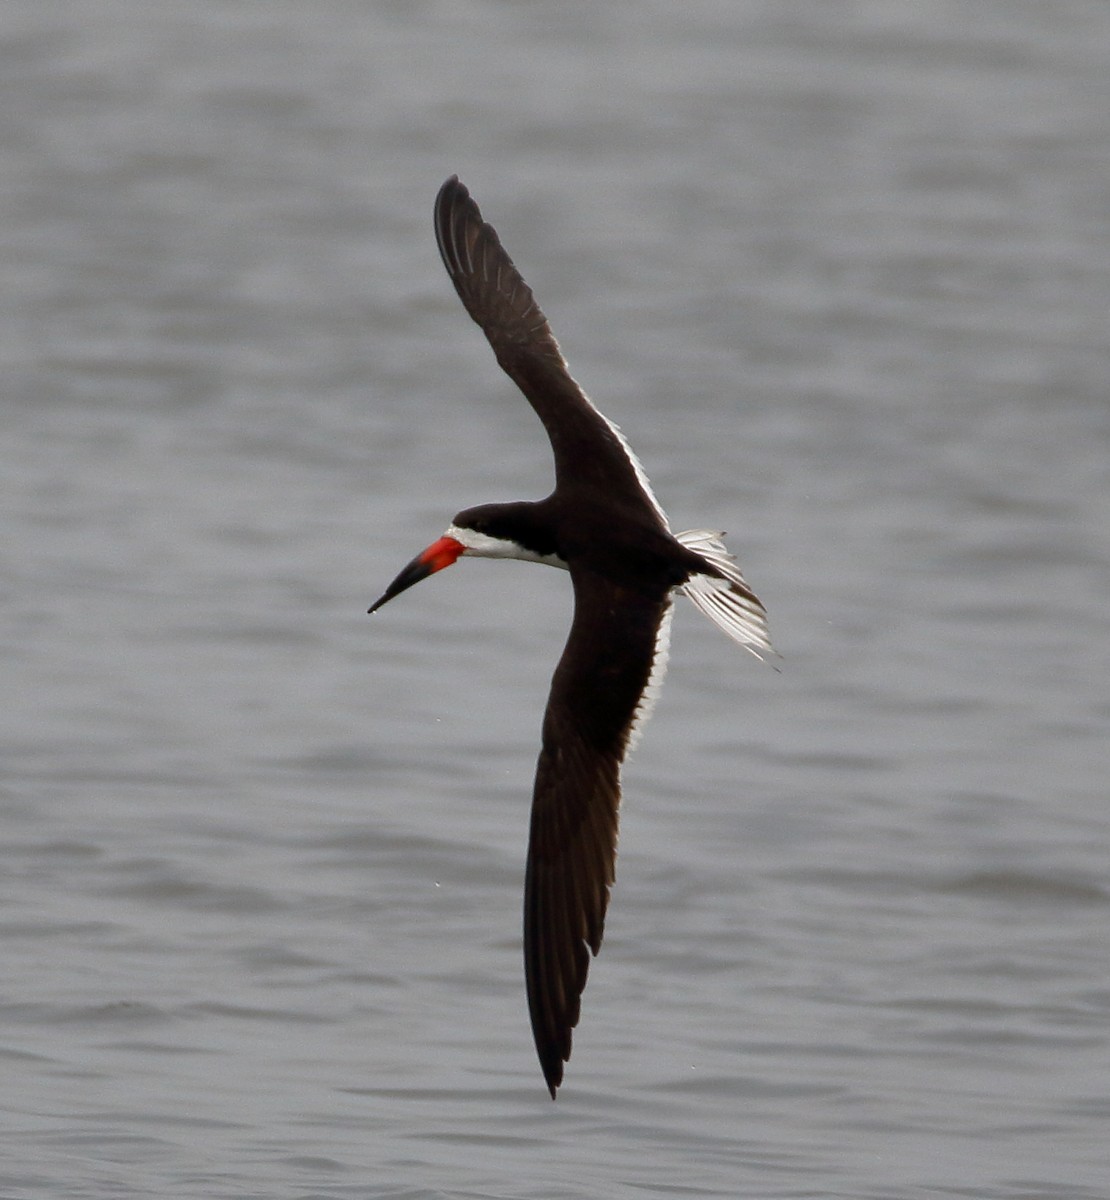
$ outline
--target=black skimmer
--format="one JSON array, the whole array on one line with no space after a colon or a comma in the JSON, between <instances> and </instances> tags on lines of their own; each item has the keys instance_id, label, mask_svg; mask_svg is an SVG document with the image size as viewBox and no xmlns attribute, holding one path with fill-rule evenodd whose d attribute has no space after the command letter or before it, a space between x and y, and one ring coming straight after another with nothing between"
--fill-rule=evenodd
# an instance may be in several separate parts
<instances>
[{"instance_id":1,"label":"black skimmer","mask_svg":"<svg viewBox=\"0 0 1110 1200\"><path fill-rule=\"evenodd\" d=\"M598 411L571 375L547 320L530 290L464 185L454 176L441 187L433 210L440 254L463 305L490 342L500 366L521 389L547 431L554 453L556 487L544 500L480 505L458 513L444 534L404 568L369 612L463 556L521 559L569 569L576 599L570 635L552 680L535 780L525 883L523 938L527 996L536 1049L552 1099L562 1081L592 952L598 954L615 869L621 766L654 702L665 671L673 592L682 592L724 632L757 657L771 649L765 611L717 532L695 530L673 534L640 464L619 430Z\"/></svg>"}]
</instances>

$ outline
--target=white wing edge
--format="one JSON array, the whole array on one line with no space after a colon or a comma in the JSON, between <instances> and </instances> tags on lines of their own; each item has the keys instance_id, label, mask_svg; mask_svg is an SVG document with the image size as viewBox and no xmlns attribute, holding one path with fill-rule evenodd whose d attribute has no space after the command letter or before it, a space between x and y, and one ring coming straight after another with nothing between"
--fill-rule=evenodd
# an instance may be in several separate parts
<instances>
[{"instance_id":1,"label":"white wing edge","mask_svg":"<svg viewBox=\"0 0 1110 1200\"><path fill-rule=\"evenodd\" d=\"M724 579L708 574L694 574L680 589L696 606L728 635L763 662L764 654L777 656L771 643L766 611L747 584L734 557L725 545L722 533L703 530L688 530L675 535L680 543L699 555L725 575Z\"/></svg>"},{"instance_id":2,"label":"white wing edge","mask_svg":"<svg viewBox=\"0 0 1110 1200\"><path fill-rule=\"evenodd\" d=\"M598 409L592 400L579 383L570 374L569 366L563 358L563 365L572 381L585 401L610 429L625 453L637 479L648 501L666 528L670 528L668 519L653 491L652 487L642 464L619 426Z\"/></svg>"},{"instance_id":3,"label":"white wing edge","mask_svg":"<svg viewBox=\"0 0 1110 1200\"><path fill-rule=\"evenodd\" d=\"M668 663L671 625L674 604L668 601L657 630L652 663L647 683L636 707L626 740L624 754L624 759L633 751L639 742L644 727L654 708L660 694Z\"/></svg>"},{"instance_id":4,"label":"white wing edge","mask_svg":"<svg viewBox=\"0 0 1110 1200\"><path fill-rule=\"evenodd\" d=\"M583 396L610 428L628 457L634 473L650 504L662 522L665 528L669 529L669 521L654 493L651 485L642 464L621 430L615 423L599 411L583 390Z\"/></svg>"}]
</instances>

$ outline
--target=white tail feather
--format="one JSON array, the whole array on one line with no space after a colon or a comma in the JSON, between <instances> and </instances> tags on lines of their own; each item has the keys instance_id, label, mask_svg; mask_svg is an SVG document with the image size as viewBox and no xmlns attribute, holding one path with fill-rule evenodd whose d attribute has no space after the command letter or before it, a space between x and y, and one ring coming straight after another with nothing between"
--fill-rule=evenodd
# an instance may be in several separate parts
<instances>
[{"instance_id":1,"label":"white tail feather","mask_svg":"<svg viewBox=\"0 0 1110 1200\"><path fill-rule=\"evenodd\" d=\"M765 653L774 654L765 609L743 578L735 559L723 542L723 534L704 530L691 530L674 535L681 544L698 554L726 578L708 574L694 574L680 589L695 605L727 634L761 661Z\"/></svg>"}]
</instances>

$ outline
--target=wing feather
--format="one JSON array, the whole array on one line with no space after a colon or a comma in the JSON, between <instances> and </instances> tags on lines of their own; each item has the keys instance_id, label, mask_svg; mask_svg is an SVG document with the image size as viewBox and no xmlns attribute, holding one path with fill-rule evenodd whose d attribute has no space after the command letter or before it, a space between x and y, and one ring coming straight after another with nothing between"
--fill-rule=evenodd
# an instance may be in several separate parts
<instances>
[{"instance_id":1,"label":"wing feather","mask_svg":"<svg viewBox=\"0 0 1110 1200\"><path fill-rule=\"evenodd\" d=\"M577 607L568 642L554 676L544 724L534 792L524 902L524 958L529 1009L537 1051L552 1097L562 1080L588 972L590 955L600 950L610 889L614 882L620 798L620 771L642 696L651 676L659 641L658 632L672 603L666 590L650 593L623 588L590 572L572 569Z\"/></svg>"},{"instance_id":2,"label":"wing feather","mask_svg":"<svg viewBox=\"0 0 1110 1200\"><path fill-rule=\"evenodd\" d=\"M603 488L622 478L642 492L645 505L654 512L656 519L666 527L666 518L654 496L641 465L617 427L598 411L571 374L545 315L490 224L486 222L465 186L453 175L442 187L435 202L434 224L441 257L464 307L486 336L502 369L512 378L537 413L552 443L558 484L570 488L587 483Z\"/></svg>"}]
</instances>

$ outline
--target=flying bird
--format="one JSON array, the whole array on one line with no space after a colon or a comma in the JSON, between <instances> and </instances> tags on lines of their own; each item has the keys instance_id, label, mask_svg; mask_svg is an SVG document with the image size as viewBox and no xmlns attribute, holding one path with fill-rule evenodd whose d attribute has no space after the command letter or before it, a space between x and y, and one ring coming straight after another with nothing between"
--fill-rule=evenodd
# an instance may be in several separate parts
<instances>
[{"instance_id":1,"label":"flying bird","mask_svg":"<svg viewBox=\"0 0 1110 1200\"><path fill-rule=\"evenodd\" d=\"M434 225L440 254L463 305L489 341L500 366L521 390L546 429L554 454L556 488L543 500L478 505L458 513L444 533L406 566L369 612L463 556L518 559L568 569L574 592L574 614L567 644L555 670L544 719L534 787L525 882L523 941L527 999L536 1049L551 1097L562 1082L591 957L599 952L616 859L621 767L656 699L666 666L673 593L681 592L728 635L758 658L772 649L764 607L746 583L721 534L700 529L673 534L640 463L617 427L600 413L571 375L550 326L529 288L464 185L454 175L443 184L434 204Z\"/></svg>"}]
</instances>

